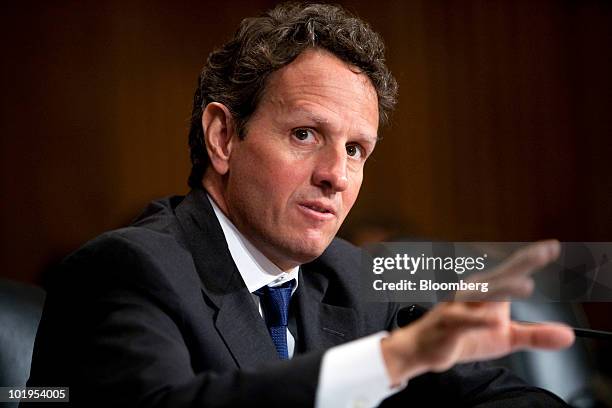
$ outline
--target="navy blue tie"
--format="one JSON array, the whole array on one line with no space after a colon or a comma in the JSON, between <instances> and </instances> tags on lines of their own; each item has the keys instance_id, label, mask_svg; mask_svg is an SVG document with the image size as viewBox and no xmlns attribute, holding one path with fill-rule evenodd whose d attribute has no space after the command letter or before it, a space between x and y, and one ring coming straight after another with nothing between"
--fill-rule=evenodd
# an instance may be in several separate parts
<instances>
[{"instance_id":1,"label":"navy blue tie","mask_svg":"<svg viewBox=\"0 0 612 408\"><path fill-rule=\"evenodd\" d=\"M288 313L289 305L291 297L291 293L295 283L294 279L274 287L265 286L254 292L260 299L267 326L272 339L278 354L281 359L288 359L287 335Z\"/></svg>"}]
</instances>

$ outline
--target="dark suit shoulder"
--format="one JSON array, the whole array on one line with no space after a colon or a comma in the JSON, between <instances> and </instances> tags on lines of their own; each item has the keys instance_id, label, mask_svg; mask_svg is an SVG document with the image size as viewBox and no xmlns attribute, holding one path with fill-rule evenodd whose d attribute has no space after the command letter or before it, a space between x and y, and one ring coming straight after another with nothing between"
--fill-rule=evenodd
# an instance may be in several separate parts
<instances>
[{"instance_id":1,"label":"dark suit shoulder","mask_svg":"<svg viewBox=\"0 0 612 408\"><path fill-rule=\"evenodd\" d=\"M184 239L169 200L161 200L152 203L139 219L133 225L104 233L88 242L66 258L52 279L59 281L62 286L72 286L87 287L99 293L115 288L139 288L168 301L178 298L174 294L199 287L200 283L191 254L183 243Z\"/></svg>"},{"instance_id":2,"label":"dark suit shoulder","mask_svg":"<svg viewBox=\"0 0 612 408\"><path fill-rule=\"evenodd\" d=\"M112 251L127 247L140 248L145 251L155 252L161 244L170 246L169 249L174 249L182 239L173 210L172 204L178 197L169 197L151 202L132 224L126 227L108 231L89 241L69 256L67 260L85 255L97 254L107 251Z\"/></svg>"}]
</instances>

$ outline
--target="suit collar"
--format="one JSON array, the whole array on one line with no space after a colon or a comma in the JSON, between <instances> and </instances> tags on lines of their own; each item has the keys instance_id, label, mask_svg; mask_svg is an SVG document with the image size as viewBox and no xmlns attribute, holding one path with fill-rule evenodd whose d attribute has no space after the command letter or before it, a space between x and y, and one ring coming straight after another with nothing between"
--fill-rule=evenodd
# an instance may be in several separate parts
<instances>
[{"instance_id":1,"label":"suit collar","mask_svg":"<svg viewBox=\"0 0 612 408\"><path fill-rule=\"evenodd\" d=\"M198 189L191 191L176 208L175 212L186 239L186 244L191 251L204 289L217 307L221 307L226 293L231 293L239 289L240 285L234 275L237 271L226 244L222 230L204 190Z\"/></svg>"},{"instance_id":2,"label":"suit collar","mask_svg":"<svg viewBox=\"0 0 612 408\"><path fill-rule=\"evenodd\" d=\"M239 367L245 368L254 367L278 358L276 350L265 325L231 257L221 228L204 190L197 189L190 192L176 209L176 215L185 235L186 243L192 254L202 285L202 293L218 310L215 316L215 325Z\"/></svg>"}]
</instances>

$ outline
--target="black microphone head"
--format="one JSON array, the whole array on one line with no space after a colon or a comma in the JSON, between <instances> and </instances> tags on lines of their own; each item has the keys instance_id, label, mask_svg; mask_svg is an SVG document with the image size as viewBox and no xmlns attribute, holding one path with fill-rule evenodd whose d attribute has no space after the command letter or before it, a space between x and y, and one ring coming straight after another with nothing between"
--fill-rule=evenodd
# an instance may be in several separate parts
<instances>
[{"instance_id":1,"label":"black microphone head","mask_svg":"<svg viewBox=\"0 0 612 408\"><path fill-rule=\"evenodd\" d=\"M402 308L398 311L396 319L397 323L399 327L403 327L412 323L422 317L426 312L427 314L428 309L424 307L417 304L412 304Z\"/></svg>"}]
</instances>

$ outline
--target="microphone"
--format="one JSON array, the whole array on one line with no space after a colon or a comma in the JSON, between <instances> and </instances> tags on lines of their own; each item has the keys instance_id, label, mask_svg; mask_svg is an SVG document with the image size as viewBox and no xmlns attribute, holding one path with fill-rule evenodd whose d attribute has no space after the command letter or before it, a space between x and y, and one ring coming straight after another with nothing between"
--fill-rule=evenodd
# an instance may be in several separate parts
<instances>
[{"instance_id":1,"label":"microphone","mask_svg":"<svg viewBox=\"0 0 612 408\"><path fill-rule=\"evenodd\" d=\"M428 312L428 309L417 304L412 304L403 308L398 311L396 320L399 327L403 327L412 323L420 318ZM576 337L608 340L612 341L612 332L606 331L572 327L573 330ZM533 324L538 324L538 322L524 321L519 321L520 323Z\"/></svg>"},{"instance_id":2,"label":"microphone","mask_svg":"<svg viewBox=\"0 0 612 408\"><path fill-rule=\"evenodd\" d=\"M412 304L408 306L400 309L397 314L396 319L398 326L401 327L407 326L420 318L427 313L428 309L424 307L417 304Z\"/></svg>"}]
</instances>

